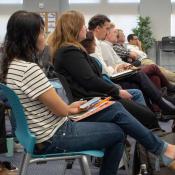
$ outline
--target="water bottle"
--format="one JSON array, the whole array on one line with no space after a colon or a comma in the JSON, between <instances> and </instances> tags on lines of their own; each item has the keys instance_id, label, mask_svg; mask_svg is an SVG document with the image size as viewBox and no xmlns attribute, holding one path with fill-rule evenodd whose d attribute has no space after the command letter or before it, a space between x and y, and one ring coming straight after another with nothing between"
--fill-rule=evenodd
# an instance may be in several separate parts
<instances>
[{"instance_id":1,"label":"water bottle","mask_svg":"<svg viewBox=\"0 0 175 175\"><path fill-rule=\"evenodd\" d=\"M144 175L148 175L147 167L146 164L141 164L141 174Z\"/></svg>"},{"instance_id":2,"label":"water bottle","mask_svg":"<svg viewBox=\"0 0 175 175\"><path fill-rule=\"evenodd\" d=\"M138 175L150 175L148 173L146 164L141 164L140 167L140 171Z\"/></svg>"}]
</instances>

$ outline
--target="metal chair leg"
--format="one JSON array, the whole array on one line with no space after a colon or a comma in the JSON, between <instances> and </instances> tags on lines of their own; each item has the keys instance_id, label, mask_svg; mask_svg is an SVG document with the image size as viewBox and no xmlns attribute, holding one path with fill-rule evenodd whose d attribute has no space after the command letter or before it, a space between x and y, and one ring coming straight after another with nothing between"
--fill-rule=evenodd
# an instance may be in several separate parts
<instances>
[{"instance_id":1,"label":"metal chair leg","mask_svg":"<svg viewBox=\"0 0 175 175\"><path fill-rule=\"evenodd\" d=\"M66 175L66 170L71 169L72 169L73 164L75 159L66 159L64 165L63 170L61 174L62 175Z\"/></svg>"},{"instance_id":2,"label":"metal chair leg","mask_svg":"<svg viewBox=\"0 0 175 175\"><path fill-rule=\"evenodd\" d=\"M66 160L65 160L63 167L64 165L63 170L61 174L62 175L66 175L67 166ZM59 173L60 175L60 172Z\"/></svg>"},{"instance_id":3,"label":"metal chair leg","mask_svg":"<svg viewBox=\"0 0 175 175\"><path fill-rule=\"evenodd\" d=\"M130 175L129 168L129 166L128 161L129 161L126 153L126 149L123 154L123 160L125 168L126 174L129 175Z\"/></svg>"},{"instance_id":4,"label":"metal chair leg","mask_svg":"<svg viewBox=\"0 0 175 175\"><path fill-rule=\"evenodd\" d=\"M72 169L74 161L76 160L74 159L69 159L67 160L66 161L66 169Z\"/></svg>"},{"instance_id":5,"label":"metal chair leg","mask_svg":"<svg viewBox=\"0 0 175 175\"><path fill-rule=\"evenodd\" d=\"M26 175L27 173L27 168L30 161L31 156L28 154L26 154L24 153L20 167L19 174L20 175Z\"/></svg>"},{"instance_id":6,"label":"metal chair leg","mask_svg":"<svg viewBox=\"0 0 175 175\"><path fill-rule=\"evenodd\" d=\"M81 169L82 170L82 174L85 175L91 175L90 169L87 158L86 156L82 156L79 160Z\"/></svg>"}]
</instances>

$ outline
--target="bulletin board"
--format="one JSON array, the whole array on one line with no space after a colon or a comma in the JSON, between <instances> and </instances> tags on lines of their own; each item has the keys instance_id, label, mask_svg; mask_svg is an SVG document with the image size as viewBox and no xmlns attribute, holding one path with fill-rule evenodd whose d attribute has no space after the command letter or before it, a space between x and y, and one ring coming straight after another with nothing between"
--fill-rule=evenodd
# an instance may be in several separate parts
<instances>
[{"instance_id":1,"label":"bulletin board","mask_svg":"<svg viewBox=\"0 0 175 175\"><path fill-rule=\"evenodd\" d=\"M46 34L48 34L54 31L56 25L57 17L57 13L55 12L41 12L40 14L43 19L45 23L45 30Z\"/></svg>"}]
</instances>

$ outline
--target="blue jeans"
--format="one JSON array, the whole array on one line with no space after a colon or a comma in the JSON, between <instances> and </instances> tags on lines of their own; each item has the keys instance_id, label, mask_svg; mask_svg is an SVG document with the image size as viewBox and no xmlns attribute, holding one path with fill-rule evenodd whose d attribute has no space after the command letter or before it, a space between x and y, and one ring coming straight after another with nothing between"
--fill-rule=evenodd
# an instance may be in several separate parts
<instances>
[{"instance_id":1,"label":"blue jeans","mask_svg":"<svg viewBox=\"0 0 175 175\"><path fill-rule=\"evenodd\" d=\"M127 89L128 92L133 96L132 100L137 103L142 105L146 106L146 103L143 95L141 91L142 90L136 89Z\"/></svg>"},{"instance_id":2,"label":"blue jeans","mask_svg":"<svg viewBox=\"0 0 175 175\"><path fill-rule=\"evenodd\" d=\"M133 96L132 100L135 102L143 105L146 106L146 103L143 95L141 90L137 89L125 89ZM110 84L114 84L114 85L118 86L118 84L113 83L108 75L104 74L103 75L103 79ZM97 59L96 59L97 61L99 60ZM101 63L98 64L101 65Z\"/></svg>"},{"instance_id":3,"label":"blue jeans","mask_svg":"<svg viewBox=\"0 0 175 175\"><path fill-rule=\"evenodd\" d=\"M48 141L44 142L44 150L43 148L41 152L38 153L56 153L72 151L93 150L97 150L95 149L101 150L105 148L105 152L104 156L103 165L100 171L100 175L116 175L119 163L123 154L124 146L125 135L121 128L115 124L114 123L110 123L104 122L103 123L97 122L76 122L68 121L62 125L57 131L52 138L51 137Z\"/></svg>"},{"instance_id":4,"label":"blue jeans","mask_svg":"<svg viewBox=\"0 0 175 175\"><path fill-rule=\"evenodd\" d=\"M154 154L159 155L163 152L164 142L157 137L153 135L151 131L147 129L142 125L127 111L125 109L119 102L117 102L109 107L85 119L80 122L73 122L69 121L64 124L55 134L55 135L46 142L44 153L50 153L72 151L78 151L92 149L100 149L105 148L105 153L104 160L102 166L100 170L100 175L116 175L118 166L123 152L123 143L125 136L123 135L127 134L134 138L139 142L147 149Z\"/></svg>"}]
</instances>

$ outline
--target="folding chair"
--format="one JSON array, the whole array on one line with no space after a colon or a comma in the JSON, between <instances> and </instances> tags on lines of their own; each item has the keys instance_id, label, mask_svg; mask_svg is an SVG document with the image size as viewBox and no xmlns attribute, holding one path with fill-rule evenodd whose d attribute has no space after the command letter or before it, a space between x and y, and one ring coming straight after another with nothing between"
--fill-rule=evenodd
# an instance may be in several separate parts
<instances>
[{"instance_id":1,"label":"folding chair","mask_svg":"<svg viewBox=\"0 0 175 175\"><path fill-rule=\"evenodd\" d=\"M103 157L104 156L104 152L99 150L91 150L76 152L59 153L55 154L44 154L38 155L34 154L34 149L36 141L36 137L30 131L28 127L23 108L17 96L14 92L14 91L5 85L0 83L0 87L2 90L4 95L8 100L9 103L11 107L12 114L15 119L16 123L16 128L15 132L16 136L19 141L24 147L24 154L21 165L19 173L19 175L26 175L27 173L27 169L29 164L39 162L45 162L53 160L62 160L77 159L79 160L82 172L83 175L91 175L90 169L88 163L87 156Z\"/></svg>"}]
</instances>

